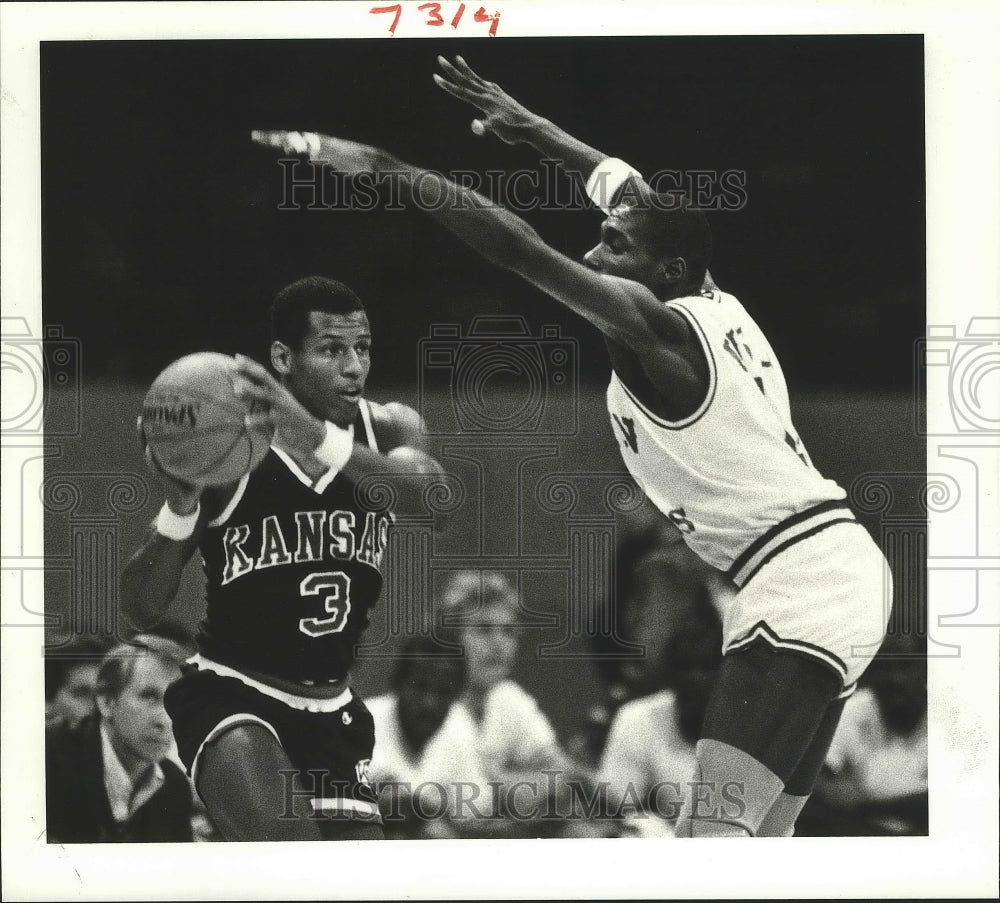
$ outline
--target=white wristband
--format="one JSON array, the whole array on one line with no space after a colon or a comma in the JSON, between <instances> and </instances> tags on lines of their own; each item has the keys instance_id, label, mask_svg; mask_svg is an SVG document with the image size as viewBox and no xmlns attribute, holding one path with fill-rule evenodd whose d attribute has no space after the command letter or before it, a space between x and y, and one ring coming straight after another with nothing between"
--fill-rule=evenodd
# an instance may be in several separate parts
<instances>
[{"instance_id":1,"label":"white wristband","mask_svg":"<svg viewBox=\"0 0 1000 903\"><path fill-rule=\"evenodd\" d=\"M642 178L641 174L627 163L619 158L610 157L605 159L594 169L586 183L586 191L591 200L606 213L610 213L612 201L619 190L630 177Z\"/></svg>"},{"instance_id":2,"label":"white wristband","mask_svg":"<svg viewBox=\"0 0 1000 903\"><path fill-rule=\"evenodd\" d=\"M302 136L306 143L307 147L307 153L311 161L316 160L321 148L321 143L318 134L310 132L303 132Z\"/></svg>"},{"instance_id":3,"label":"white wristband","mask_svg":"<svg viewBox=\"0 0 1000 903\"><path fill-rule=\"evenodd\" d=\"M287 153L293 153L307 155L310 160L315 160L320 152L321 144L318 134L310 132L300 132L296 131L285 133L280 132L272 133L264 131L252 131L252 136L255 141L280 148Z\"/></svg>"},{"instance_id":4,"label":"white wristband","mask_svg":"<svg viewBox=\"0 0 1000 903\"><path fill-rule=\"evenodd\" d=\"M178 515L172 511L166 502L158 514L155 527L157 532L166 538L176 541L181 541L189 538L194 532L200 512L200 501L193 513L186 515Z\"/></svg>"},{"instance_id":5,"label":"white wristband","mask_svg":"<svg viewBox=\"0 0 1000 903\"><path fill-rule=\"evenodd\" d=\"M353 451L353 432L340 428L328 421L325 421L326 431L326 436L314 453L315 458L327 467L340 470L345 466Z\"/></svg>"}]
</instances>

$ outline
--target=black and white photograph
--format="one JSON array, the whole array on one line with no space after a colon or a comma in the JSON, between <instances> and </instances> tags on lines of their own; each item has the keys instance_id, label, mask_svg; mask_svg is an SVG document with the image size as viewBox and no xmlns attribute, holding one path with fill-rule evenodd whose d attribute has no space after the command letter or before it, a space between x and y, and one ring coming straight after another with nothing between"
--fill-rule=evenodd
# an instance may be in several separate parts
<instances>
[{"instance_id":1,"label":"black and white photograph","mask_svg":"<svg viewBox=\"0 0 1000 903\"><path fill-rule=\"evenodd\" d=\"M11 4L3 12L3 678L5 899L614 898L989 896L997 881L997 449L1000 444L1000 318L996 272L1000 71L986 48L998 14L977 2L950 16L930 5L870 13L830 3L735 11L720 4L453 3ZM307 841L337 841L320 859Z\"/></svg>"}]
</instances>

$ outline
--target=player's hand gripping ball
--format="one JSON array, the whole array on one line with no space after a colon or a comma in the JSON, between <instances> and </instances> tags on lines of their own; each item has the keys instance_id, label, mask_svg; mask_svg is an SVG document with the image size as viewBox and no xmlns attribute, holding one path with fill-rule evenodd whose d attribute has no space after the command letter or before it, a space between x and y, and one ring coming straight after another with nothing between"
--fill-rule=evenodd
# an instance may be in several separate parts
<instances>
[{"instance_id":1,"label":"player's hand gripping ball","mask_svg":"<svg viewBox=\"0 0 1000 903\"><path fill-rule=\"evenodd\" d=\"M224 486L234 483L257 467L266 455L273 435L273 426L266 414L234 394L235 361L232 357L212 352L201 352L186 356L172 363L155 379L144 400L141 427L144 440L156 465L176 479L198 486Z\"/></svg>"},{"instance_id":2,"label":"player's hand gripping ball","mask_svg":"<svg viewBox=\"0 0 1000 903\"><path fill-rule=\"evenodd\" d=\"M406 446L400 446L389 451L386 457L408 465L412 468L410 472L416 475L440 477L444 475L444 470L432 457L417 449Z\"/></svg>"}]
</instances>

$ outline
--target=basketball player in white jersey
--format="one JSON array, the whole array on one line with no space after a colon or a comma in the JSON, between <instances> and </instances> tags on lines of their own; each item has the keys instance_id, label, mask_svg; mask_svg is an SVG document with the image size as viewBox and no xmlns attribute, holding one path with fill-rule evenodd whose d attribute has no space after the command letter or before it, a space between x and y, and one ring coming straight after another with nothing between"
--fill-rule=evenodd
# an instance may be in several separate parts
<instances>
[{"instance_id":1,"label":"basketball player in white jersey","mask_svg":"<svg viewBox=\"0 0 1000 903\"><path fill-rule=\"evenodd\" d=\"M493 133L508 144L527 143L584 181L590 197L606 212L599 243L578 263L550 247L520 217L440 175L408 165L377 148L312 133L257 132L255 141L303 154L345 173L392 173L403 189L400 196L430 215L491 262L515 272L592 323L605 337L614 370L606 399L624 461L637 482L704 560L730 575L740 589L724 611L724 660L697 746L697 769L676 831L679 836L789 836L817 776L847 696L876 651L886 627L888 573L883 556L845 503L845 491L815 470L792 424L784 378L771 346L738 300L716 288L707 272L712 238L703 214L654 194L633 168L586 145L531 112L457 58L454 65L439 57L438 86L482 111L472 131Z\"/></svg>"}]
</instances>

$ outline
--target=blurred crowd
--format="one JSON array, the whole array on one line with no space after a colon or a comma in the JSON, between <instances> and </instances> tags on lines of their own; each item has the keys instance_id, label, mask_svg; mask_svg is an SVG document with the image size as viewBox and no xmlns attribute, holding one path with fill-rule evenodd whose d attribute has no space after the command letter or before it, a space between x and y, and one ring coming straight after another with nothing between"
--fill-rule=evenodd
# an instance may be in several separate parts
<instances>
[{"instance_id":1,"label":"blurred crowd","mask_svg":"<svg viewBox=\"0 0 1000 903\"><path fill-rule=\"evenodd\" d=\"M477 570L454 573L436 598L434 631L406 639L398 650L386 693L366 700L376 725L376 746L371 768L388 839L548 837L669 837L694 766L694 748L721 657L720 601L735 588L695 557L669 522L650 514L625 525L617 550L613 598L621 635L644 649L643 655L608 655L611 639L599 636L590 642L603 693L574 734L560 738L535 698L513 678L520 655L530 654L517 589L503 573ZM47 835L50 842L175 842L219 839L178 759L162 697L193 649L183 634L144 634L110 649L80 638L49 652L45 666ZM797 823L799 836L916 835L928 833L926 649L920 638L890 635L844 712L817 789Z\"/></svg>"}]
</instances>

